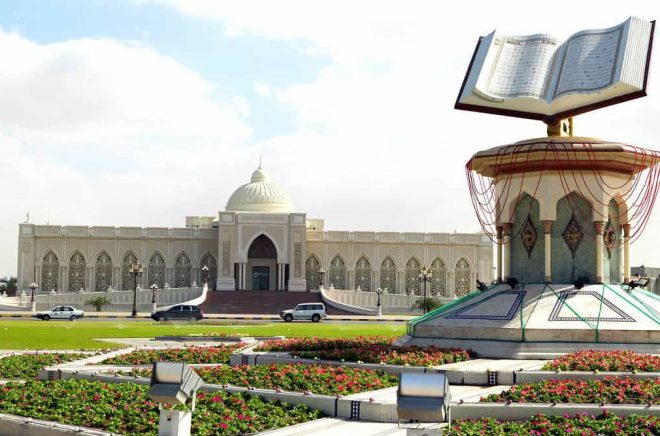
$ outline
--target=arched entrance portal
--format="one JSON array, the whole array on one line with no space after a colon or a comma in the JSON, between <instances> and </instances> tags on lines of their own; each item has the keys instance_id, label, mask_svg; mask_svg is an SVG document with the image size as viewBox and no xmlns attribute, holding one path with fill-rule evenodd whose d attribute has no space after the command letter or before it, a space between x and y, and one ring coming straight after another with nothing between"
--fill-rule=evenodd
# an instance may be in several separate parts
<instances>
[{"instance_id":1,"label":"arched entrance portal","mask_svg":"<svg viewBox=\"0 0 660 436\"><path fill-rule=\"evenodd\" d=\"M248 272L248 279L245 284L247 290L277 290L277 251L275 246L271 240L266 236L262 234L255 239L250 246L248 252L248 260L247 264Z\"/></svg>"}]
</instances>

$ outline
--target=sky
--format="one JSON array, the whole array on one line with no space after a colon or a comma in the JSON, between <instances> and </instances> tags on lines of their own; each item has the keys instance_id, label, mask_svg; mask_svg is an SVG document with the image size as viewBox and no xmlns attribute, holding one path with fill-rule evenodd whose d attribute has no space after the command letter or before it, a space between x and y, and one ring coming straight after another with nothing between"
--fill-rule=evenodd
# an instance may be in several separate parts
<instances>
[{"instance_id":1,"label":"sky","mask_svg":"<svg viewBox=\"0 0 660 436\"><path fill-rule=\"evenodd\" d=\"M0 276L16 274L18 224L30 213L31 223L69 225L185 226L184 216L217 215L235 188L248 181L261 156L271 178L290 193L297 210L326 220L326 230L473 232L480 231L468 195L463 166L476 151L546 133L541 122L453 110L454 103L478 37L494 30L517 35L549 33L563 39L580 30L613 26L633 15L649 20L660 18L660 6L650 1L556 1L550 6L527 1L513 2L246 0L3 0L0 4L0 192ZM576 117L575 134L616 140L660 150L660 63L656 52L649 79L648 97ZM632 247L632 265L660 266L660 211L655 211L644 235Z\"/></svg>"}]
</instances>

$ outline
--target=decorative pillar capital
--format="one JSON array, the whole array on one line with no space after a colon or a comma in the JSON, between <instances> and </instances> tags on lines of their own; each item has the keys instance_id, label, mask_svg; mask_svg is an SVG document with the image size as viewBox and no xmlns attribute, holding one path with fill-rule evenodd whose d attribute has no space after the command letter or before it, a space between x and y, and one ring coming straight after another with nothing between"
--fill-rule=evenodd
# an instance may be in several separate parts
<instances>
[{"instance_id":1,"label":"decorative pillar capital","mask_svg":"<svg viewBox=\"0 0 660 436\"><path fill-rule=\"evenodd\" d=\"M543 226L544 234L551 234L552 232L552 228L554 221L552 220L543 220L542 222Z\"/></svg>"},{"instance_id":2,"label":"decorative pillar capital","mask_svg":"<svg viewBox=\"0 0 660 436\"><path fill-rule=\"evenodd\" d=\"M505 236L509 236L511 235L512 223L502 223L502 234Z\"/></svg>"},{"instance_id":3,"label":"decorative pillar capital","mask_svg":"<svg viewBox=\"0 0 660 436\"><path fill-rule=\"evenodd\" d=\"M605 221L594 221L594 228L597 235L602 235L604 232Z\"/></svg>"},{"instance_id":4,"label":"decorative pillar capital","mask_svg":"<svg viewBox=\"0 0 660 436\"><path fill-rule=\"evenodd\" d=\"M625 238L628 238L630 235L630 224L622 224L623 234Z\"/></svg>"},{"instance_id":5,"label":"decorative pillar capital","mask_svg":"<svg viewBox=\"0 0 660 436\"><path fill-rule=\"evenodd\" d=\"M503 225L502 227L501 225L496 227L497 237L497 239L502 239L503 233Z\"/></svg>"}]
</instances>

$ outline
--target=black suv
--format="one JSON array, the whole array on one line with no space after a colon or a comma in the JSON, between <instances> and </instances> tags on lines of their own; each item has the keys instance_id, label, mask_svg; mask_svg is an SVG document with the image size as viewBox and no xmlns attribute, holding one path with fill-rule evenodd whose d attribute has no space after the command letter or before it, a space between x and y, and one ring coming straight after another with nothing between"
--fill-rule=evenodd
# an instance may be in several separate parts
<instances>
[{"instance_id":1,"label":"black suv","mask_svg":"<svg viewBox=\"0 0 660 436\"><path fill-rule=\"evenodd\" d=\"M156 321L185 320L191 321L193 320L198 321L204 318L201 310L198 306L182 305L177 305L165 310L157 311L151 314L151 318Z\"/></svg>"}]
</instances>

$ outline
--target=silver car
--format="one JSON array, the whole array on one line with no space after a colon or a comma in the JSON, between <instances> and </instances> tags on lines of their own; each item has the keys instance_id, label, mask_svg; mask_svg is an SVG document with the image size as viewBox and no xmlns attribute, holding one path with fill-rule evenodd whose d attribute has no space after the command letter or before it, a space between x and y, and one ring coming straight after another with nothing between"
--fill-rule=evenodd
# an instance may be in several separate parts
<instances>
[{"instance_id":1,"label":"silver car","mask_svg":"<svg viewBox=\"0 0 660 436\"><path fill-rule=\"evenodd\" d=\"M302 303L297 305L295 309L291 309L280 312L280 316L284 321L289 322L296 320L310 320L314 322L318 322L323 318L327 317L325 306L321 303Z\"/></svg>"}]
</instances>

